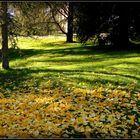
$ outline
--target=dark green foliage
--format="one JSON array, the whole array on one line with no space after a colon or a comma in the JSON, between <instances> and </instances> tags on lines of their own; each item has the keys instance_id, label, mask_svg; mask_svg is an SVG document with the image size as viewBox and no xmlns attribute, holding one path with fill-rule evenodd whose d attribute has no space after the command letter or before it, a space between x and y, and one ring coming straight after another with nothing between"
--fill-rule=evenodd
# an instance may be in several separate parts
<instances>
[{"instance_id":1,"label":"dark green foliage","mask_svg":"<svg viewBox=\"0 0 140 140\"><path fill-rule=\"evenodd\" d=\"M107 3L103 4L104 3L95 3L89 2L87 3L77 3L76 7L77 11L78 11L76 17L77 15L77 35L80 41L83 42L87 41L87 40L95 35L101 33L99 32L103 32L107 31L108 27L107 22L108 17L109 19L110 13L111 4Z\"/></svg>"},{"instance_id":2,"label":"dark green foliage","mask_svg":"<svg viewBox=\"0 0 140 140\"><path fill-rule=\"evenodd\" d=\"M129 35L132 40L139 40L140 38L140 25L139 27L140 23L140 7L139 3L131 3L132 6L134 6L130 8L130 24Z\"/></svg>"},{"instance_id":3,"label":"dark green foliage","mask_svg":"<svg viewBox=\"0 0 140 140\"><path fill-rule=\"evenodd\" d=\"M77 11L77 26L76 30L78 38L79 38L80 42L85 42L90 39L96 36L98 41L100 47L101 46L107 44L109 44L99 37L101 33L108 33L110 37L106 40L108 41L114 46L118 49L122 49L130 47L129 42L129 38L134 40L138 38L140 29L139 26L140 20L139 15L140 17L139 7L140 7L139 3L131 4L133 3L122 3L124 2L118 3L106 3L100 2L94 3L88 2L90 3L77 3L76 7Z\"/></svg>"}]
</instances>

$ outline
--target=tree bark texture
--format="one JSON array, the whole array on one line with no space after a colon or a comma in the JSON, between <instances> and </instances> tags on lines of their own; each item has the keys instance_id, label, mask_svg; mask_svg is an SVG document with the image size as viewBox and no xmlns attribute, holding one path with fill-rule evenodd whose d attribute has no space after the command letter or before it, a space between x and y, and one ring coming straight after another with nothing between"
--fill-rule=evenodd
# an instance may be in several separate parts
<instances>
[{"instance_id":1,"label":"tree bark texture","mask_svg":"<svg viewBox=\"0 0 140 140\"><path fill-rule=\"evenodd\" d=\"M69 2L68 13L68 27L67 25L68 30L67 35L67 42L73 42L73 3L71 2Z\"/></svg>"},{"instance_id":2,"label":"tree bark texture","mask_svg":"<svg viewBox=\"0 0 140 140\"><path fill-rule=\"evenodd\" d=\"M1 2L2 10L3 14L2 12L2 17L3 19L1 27L2 37L2 68L5 69L9 69L9 65L8 52L8 18L7 11L8 7L7 9L8 5L7 7L7 2Z\"/></svg>"}]
</instances>

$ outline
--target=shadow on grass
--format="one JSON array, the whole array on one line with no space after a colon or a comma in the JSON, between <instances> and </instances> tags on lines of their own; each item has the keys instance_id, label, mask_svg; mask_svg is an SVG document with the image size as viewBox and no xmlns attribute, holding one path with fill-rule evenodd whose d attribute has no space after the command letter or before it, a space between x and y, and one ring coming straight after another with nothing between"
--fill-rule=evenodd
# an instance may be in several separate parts
<instances>
[{"instance_id":1,"label":"shadow on grass","mask_svg":"<svg viewBox=\"0 0 140 140\"><path fill-rule=\"evenodd\" d=\"M140 54L140 47L139 45L135 45L133 49L123 50L119 50L117 51L113 49L114 48L108 46L104 47L94 46L84 46L72 47L72 48L69 46L70 47L60 48L57 49L57 48L54 44L55 43L46 43L46 48L49 46L47 45L53 46L53 44L55 47L52 49L48 49L49 50L41 49L19 49L15 50L13 49L9 49L9 59L12 60L18 59L22 59L30 57L37 55L43 55L43 54L47 56L49 54L62 56L62 57L68 55L74 56L86 55L84 56L93 55L101 55L104 57L96 58L94 60L98 59L96 61L108 58L123 58L127 56L130 57L136 57L136 54ZM0 58L1 56L1 50L0 52ZM86 61L84 59L80 61ZM60 46L62 45L61 43Z\"/></svg>"},{"instance_id":2,"label":"shadow on grass","mask_svg":"<svg viewBox=\"0 0 140 140\"><path fill-rule=\"evenodd\" d=\"M124 55L130 53L140 53L140 44L137 44L131 43L128 48L124 48L120 49L116 47L112 46L86 46L82 45L82 44L77 47L72 47L70 46L74 46L75 43L67 43L63 41L54 42L56 41L48 43L41 43L40 46L48 49L49 50L39 49L41 50L29 49L19 49L15 50L13 49L9 49L9 56L10 60L17 59L21 58L21 59L25 57L25 58L28 57L39 54L46 54L50 53L54 54L71 55L86 55L98 53L104 53L110 55L115 55L117 57L116 55L119 54L121 55L122 54ZM1 49L0 51L0 58L1 56ZM55 48L59 47L58 48L58 49ZM50 48L51 46L51 50ZM63 48L64 47L66 48Z\"/></svg>"},{"instance_id":3,"label":"shadow on grass","mask_svg":"<svg viewBox=\"0 0 140 140\"><path fill-rule=\"evenodd\" d=\"M55 47L47 50L43 49L38 50L32 49L10 50L10 58L11 60L28 58L29 57L39 55L48 55L50 54L55 56L53 57L57 57L58 55L62 58L54 60L46 60L48 59L41 60L37 60L39 63L39 61L46 62L59 63L64 64L61 62L65 62L78 63L96 61L100 62L109 59L109 58L113 60L115 58L119 59L133 57L139 57L140 51L140 47L139 45L135 45L133 49L126 50L120 51L116 51L115 52L113 48L100 48L96 46L92 47L93 46L88 46L81 47L83 46L76 47L70 48L72 47L59 48L57 49L56 45L62 46L62 44L63 43L63 45L68 44L63 42L61 42L54 44L54 42L52 43L48 43L44 44L44 48L45 47L54 45ZM67 70L63 69L59 70L51 69L29 69L25 68L21 69L13 69L6 71L0 71L0 88L4 89L5 90L10 90L12 91L17 90L21 88L26 90L30 88L31 87L35 87L39 86L40 83L45 77L48 81L50 77L51 78L55 81L56 81L61 84L61 78L58 78L58 75L62 74L64 78L66 75L70 75L73 79L77 81L77 83L81 82L83 80L94 85L95 83L100 84L112 83L115 85L119 85L119 82L116 82L112 80L100 79L94 79L90 80L85 78L79 77L75 78L74 75L78 74L80 75L84 75L84 72L91 73L91 72L96 73L108 75L112 75L119 76L136 80L140 83L140 78L130 75L114 73L115 72L108 72L98 71L99 68L107 64L104 64L100 66L95 66L94 65L93 70L90 70L90 66L88 71L87 67L86 70ZM64 56L68 56L66 55L75 56L75 58L73 59L63 59L63 55ZM44 76L39 78L37 77L32 76L32 74L38 75L40 73L45 73L45 75ZM82 55L87 56L87 58L83 58L77 59L76 56L80 56ZM130 62L130 64L140 64L140 63L136 62ZM66 85L68 80L68 79L65 80L67 81L63 81ZM112 66L112 63L108 64ZM120 63L116 63L114 64L118 64Z\"/></svg>"},{"instance_id":4,"label":"shadow on grass","mask_svg":"<svg viewBox=\"0 0 140 140\"><path fill-rule=\"evenodd\" d=\"M46 41L46 43L42 43L41 46L44 47L61 47L59 48L71 45L77 42L69 43L62 41L57 41L59 42L54 41L54 42L47 43Z\"/></svg>"},{"instance_id":5,"label":"shadow on grass","mask_svg":"<svg viewBox=\"0 0 140 140\"><path fill-rule=\"evenodd\" d=\"M105 72L90 71L86 71L86 75L84 70L66 70L60 69L62 70L48 69L26 69L22 68L24 69L13 69L5 71L0 71L0 86L1 92L9 91L12 92L16 91L26 93L34 90L40 86L41 82L44 82L45 85L48 80L52 80L53 84L53 88L66 86L67 89L69 87L68 81L69 82L70 81L73 83L69 86L75 86L76 87L78 86L73 84L81 83L81 82L84 83L88 84L93 87L96 86L104 85L105 86L109 84L107 83L111 83L114 87L119 85L123 85L125 88L127 85L127 83L121 83L118 81L111 79L107 79L102 77L95 77L94 79L94 74L101 74L119 76L124 78L128 78L132 79L137 80L138 83L140 83L140 78L134 76L122 74L113 73ZM35 77L31 75L33 74L37 75L40 73L45 73L44 75L40 77ZM93 76L93 79L86 78L90 73L90 76ZM62 77L64 78L65 76L65 80L61 79Z\"/></svg>"},{"instance_id":6,"label":"shadow on grass","mask_svg":"<svg viewBox=\"0 0 140 140\"><path fill-rule=\"evenodd\" d=\"M119 51L140 51L140 43L136 43L138 44L130 42L129 43L127 47L125 46L126 47L120 46L116 47L118 46L109 45L105 45L101 46L97 45L96 46L94 45L87 45L88 48L92 50L97 50L108 51L106 52L111 51L116 51L114 52Z\"/></svg>"},{"instance_id":7,"label":"shadow on grass","mask_svg":"<svg viewBox=\"0 0 140 140\"><path fill-rule=\"evenodd\" d=\"M4 90L14 91L14 89L16 90L18 88L22 88L20 87L24 88L27 88L27 85L25 83L28 79L29 81L30 75L30 74L28 70L26 69L27 70L23 69L14 69L16 70L12 69L8 69L10 70L4 70L0 71L0 80L1 78L0 83L0 88Z\"/></svg>"}]
</instances>

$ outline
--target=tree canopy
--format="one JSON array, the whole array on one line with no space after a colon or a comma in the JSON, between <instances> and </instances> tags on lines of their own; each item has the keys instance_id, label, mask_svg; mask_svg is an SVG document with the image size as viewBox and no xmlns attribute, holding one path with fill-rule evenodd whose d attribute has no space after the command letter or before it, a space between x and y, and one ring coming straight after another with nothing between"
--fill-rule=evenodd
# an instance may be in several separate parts
<instances>
[{"instance_id":1,"label":"tree canopy","mask_svg":"<svg viewBox=\"0 0 140 140\"><path fill-rule=\"evenodd\" d=\"M104 33L109 33L109 39L112 45L116 46L118 50L122 46L125 48L129 47L128 46L129 38L132 39L136 38L136 36L139 37L139 28L138 24L140 19L138 18L140 14L137 3L117 3L114 2L110 3L105 3L101 2L93 3L90 2L86 3L78 3L77 6L78 11L77 14L77 33L78 37L81 42L85 42L89 39L93 37L97 36L99 41L100 37L99 34Z\"/></svg>"},{"instance_id":2,"label":"tree canopy","mask_svg":"<svg viewBox=\"0 0 140 140\"><path fill-rule=\"evenodd\" d=\"M17 48L16 42L17 36L35 36L33 35L42 36L56 33L62 33L66 35L66 42L73 42L73 33L76 33L77 37L81 42L85 42L92 38L96 38L99 46L106 45L111 45L116 46L113 48L120 49L126 49L130 46L129 44L129 40L136 40L140 39L140 34L139 36L140 30L139 26L140 20L140 16L139 3L126 3L120 2L122 3L112 2L108 3L100 2L57 2L37 2L39 3L33 2L7 2L7 12L3 9L5 2L1 5L1 17L2 21L1 25L2 31L2 38L5 37L3 45L9 40L14 48ZM6 23L4 27L3 26L2 22ZM9 36L8 39L6 39L6 36Z\"/></svg>"}]
</instances>

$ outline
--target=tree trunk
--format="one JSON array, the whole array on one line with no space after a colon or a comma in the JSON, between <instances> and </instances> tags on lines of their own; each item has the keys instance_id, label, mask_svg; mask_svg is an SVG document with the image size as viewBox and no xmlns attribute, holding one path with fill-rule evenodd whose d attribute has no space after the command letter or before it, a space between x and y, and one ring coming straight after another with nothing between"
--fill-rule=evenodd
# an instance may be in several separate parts
<instances>
[{"instance_id":1,"label":"tree trunk","mask_svg":"<svg viewBox=\"0 0 140 140\"><path fill-rule=\"evenodd\" d=\"M1 27L2 31L1 29L2 35L2 68L7 69L9 69L9 65L8 54L8 18L7 11L8 7L7 9L8 5L7 7L7 2L1 2L2 10L3 14L2 12L3 19Z\"/></svg>"},{"instance_id":2,"label":"tree trunk","mask_svg":"<svg viewBox=\"0 0 140 140\"><path fill-rule=\"evenodd\" d=\"M120 4L119 20L119 47L121 47L125 49L126 48L128 48L129 38L128 32L129 18L129 12L127 4L125 4L125 6L123 2L122 5Z\"/></svg>"},{"instance_id":3,"label":"tree trunk","mask_svg":"<svg viewBox=\"0 0 140 140\"><path fill-rule=\"evenodd\" d=\"M129 44L129 37L128 32L129 18L129 14L128 5L125 3L120 3L118 6L118 10L117 8L118 12L119 18L118 24L115 29L113 36L114 36L113 39L113 43L116 49L127 49Z\"/></svg>"},{"instance_id":4,"label":"tree trunk","mask_svg":"<svg viewBox=\"0 0 140 140\"><path fill-rule=\"evenodd\" d=\"M73 3L71 2L69 2L68 13L68 27L67 25L68 30L67 35L67 42L73 42Z\"/></svg>"}]
</instances>

